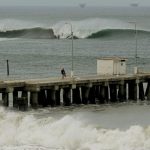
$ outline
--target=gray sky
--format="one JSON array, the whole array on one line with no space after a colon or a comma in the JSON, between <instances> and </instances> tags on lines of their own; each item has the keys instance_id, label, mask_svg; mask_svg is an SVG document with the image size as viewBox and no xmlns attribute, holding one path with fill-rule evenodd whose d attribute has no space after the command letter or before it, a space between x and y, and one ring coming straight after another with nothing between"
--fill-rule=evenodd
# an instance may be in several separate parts
<instances>
[{"instance_id":1,"label":"gray sky","mask_svg":"<svg viewBox=\"0 0 150 150\"><path fill-rule=\"evenodd\" d=\"M0 6L7 5L7 6L26 5L31 6L35 5L35 6L39 5L54 6L76 6L80 3L85 3L89 6L128 6L132 3L139 3L140 6L150 6L150 0L0 0Z\"/></svg>"}]
</instances>

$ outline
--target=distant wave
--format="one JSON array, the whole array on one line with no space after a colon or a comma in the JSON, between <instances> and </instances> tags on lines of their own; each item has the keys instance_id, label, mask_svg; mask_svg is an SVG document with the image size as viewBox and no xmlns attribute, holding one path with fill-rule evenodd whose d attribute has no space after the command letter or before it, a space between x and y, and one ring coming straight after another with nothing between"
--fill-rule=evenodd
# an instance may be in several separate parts
<instances>
[{"instance_id":1,"label":"distant wave","mask_svg":"<svg viewBox=\"0 0 150 150\"><path fill-rule=\"evenodd\" d=\"M28 38L43 39L52 39L56 38L52 29L48 29L37 27L33 28L25 29L12 30L2 31L0 31L0 38Z\"/></svg>"},{"instance_id":2,"label":"distant wave","mask_svg":"<svg viewBox=\"0 0 150 150\"><path fill-rule=\"evenodd\" d=\"M73 21L75 20L67 21L67 20L58 22L52 26L53 32L54 30L55 35L60 36L60 38L67 38L71 33L71 24L72 26L73 35L78 38L102 38L116 36L121 37L121 36L125 37L129 37L131 35L133 38L135 32L134 27L134 25L128 22L126 22L123 20L114 19L98 18L90 18L86 19ZM145 35L149 35L149 29L146 28L142 26L138 26L138 34L145 36ZM67 25L66 23L67 22Z\"/></svg>"},{"instance_id":3,"label":"distant wave","mask_svg":"<svg viewBox=\"0 0 150 150\"><path fill-rule=\"evenodd\" d=\"M53 30L54 29L49 29L37 27L36 28L22 29L14 30L0 31L0 38L25 38L42 39L55 39L59 37L62 38L72 38L69 36L65 37L61 37L61 35L58 35L56 36ZM92 33L86 37L83 37L88 39L103 38L112 38L110 37L118 38L122 37L123 38L127 38L131 37L133 38L135 34L135 30L131 29L106 29L102 30ZM138 37L141 36L139 37L144 36L142 37L150 36L150 31L138 30ZM80 36L76 36L74 33L74 39L82 38Z\"/></svg>"},{"instance_id":4,"label":"distant wave","mask_svg":"<svg viewBox=\"0 0 150 150\"><path fill-rule=\"evenodd\" d=\"M117 38L121 37L125 37L123 38L128 37L126 38L133 37L135 34L135 30L131 29L104 29L106 30L102 30L91 34L91 35L87 36L87 38L91 39L98 38L102 38L115 37L119 37ZM149 31L139 30L137 32L138 36L150 36L150 32Z\"/></svg>"},{"instance_id":5,"label":"distant wave","mask_svg":"<svg viewBox=\"0 0 150 150\"><path fill-rule=\"evenodd\" d=\"M70 38L71 30L71 24L72 26L72 32L73 30L74 39L83 38L81 39L90 38L108 38L113 37L118 38L122 37L123 38L128 37L133 37L135 33L134 27L131 23L125 22L121 20L112 19L98 18L87 18L89 19L79 20L67 20L59 21L53 24L48 24L40 23L29 21L25 21L12 19L8 19L0 20L0 38L24 38L45 39L53 39L58 38L58 37L63 39L68 38ZM142 27L138 26L138 37L141 36L145 36L150 35L150 31L149 30Z\"/></svg>"}]
</instances>

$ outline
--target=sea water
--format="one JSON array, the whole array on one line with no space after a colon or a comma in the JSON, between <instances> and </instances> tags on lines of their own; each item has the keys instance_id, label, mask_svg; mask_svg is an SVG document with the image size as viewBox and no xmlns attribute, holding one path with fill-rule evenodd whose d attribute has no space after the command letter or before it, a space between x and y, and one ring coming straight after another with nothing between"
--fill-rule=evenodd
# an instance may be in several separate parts
<instances>
[{"instance_id":1,"label":"sea water","mask_svg":"<svg viewBox=\"0 0 150 150\"><path fill-rule=\"evenodd\" d=\"M96 60L98 57L111 56L120 56L128 58L127 65L127 70L129 74L133 73L134 66L138 65L141 71L146 72L150 72L150 18L150 9L138 7L136 8L92 8L88 7L82 8L75 7L67 8L35 7L1 7L0 12L0 79L12 80L13 79L19 79L53 77L60 77L60 69L64 67L68 76L70 75L72 56L72 41L66 38L71 34L71 25L75 37L80 39L73 39L73 50L74 72L76 76L91 75L96 75ZM66 107L46 108L35 110L30 109L26 112L19 112L11 108L0 107L0 150L77 150L150 150L150 120L149 122L150 107L147 102L142 102L134 103L111 104L103 105L74 106ZM41 34L52 29L55 35L60 37L60 39L43 38L31 30L36 28L40 28ZM135 60L136 53L135 26L135 22L137 27L137 65ZM10 76L7 76L6 60L9 60ZM21 32L22 36L16 36L16 32ZM23 32L24 28L27 32ZM32 38L34 33L34 38Z\"/></svg>"}]
</instances>

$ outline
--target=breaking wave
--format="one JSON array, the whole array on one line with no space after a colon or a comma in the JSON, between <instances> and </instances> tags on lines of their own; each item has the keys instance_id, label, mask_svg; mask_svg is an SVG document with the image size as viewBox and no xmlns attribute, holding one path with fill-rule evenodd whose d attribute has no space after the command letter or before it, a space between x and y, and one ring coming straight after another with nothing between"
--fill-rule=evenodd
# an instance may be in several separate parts
<instances>
[{"instance_id":1,"label":"breaking wave","mask_svg":"<svg viewBox=\"0 0 150 150\"><path fill-rule=\"evenodd\" d=\"M54 33L52 29L46 29L38 27L34 28L26 29L12 30L4 31L0 31L0 37L3 38L31 38L46 39L54 39L55 37Z\"/></svg>"},{"instance_id":2,"label":"breaking wave","mask_svg":"<svg viewBox=\"0 0 150 150\"><path fill-rule=\"evenodd\" d=\"M0 31L0 38L25 38L42 39L55 39L59 36L61 38L69 38L69 36L63 37L60 36L62 35L55 35L53 29L46 29L38 27L37 28L25 29L14 30L6 31ZM111 38L109 37L118 38L116 37L121 38L119 37L127 38L131 37L132 38L134 37L135 31L131 29L103 29L105 30L98 31L89 35L86 37L84 37L89 39L102 38ZM138 30L138 36L144 36L142 37L150 36L150 32L148 31L146 31ZM74 34L74 38L79 39L77 38L82 38ZM3 39L0 40L3 41Z\"/></svg>"},{"instance_id":3,"label":"breaking wave","mask_svg":"<svg viewBox=\"0 0 150 150\"><path fill-rule=\"evenodd\" d=\"M134 119L137 123L138 118L142 118L146 114L145 120L147 120L146 118L149 114L149 106L144 106L140 105L134 108L134 105L129 107L124 106L120 107L112 108L105 111L100 107L95 108L91 109L95 112L90 112L89 109L90 107L87 108L88 111L78 111L81 109L74 110L74 113L70 113L65 109L60 108L45 110L40 110L25 112L18 112L7 110L0 106L0 149L3 150L67 150L86 150L84 149L93 150L150 150L150 125L144 127L138 124L132 125L126 129L122 130L118 128L103 128L101 122L105 120L106 124L110 124L110 126L117 120L117 122L123 120L130 124ZM109 119L108 122L104 119ZM101 121L98 124L97 120ZM129 117L129 120L126 119ZM93 124L95 121L95 125ZM141 116L138 115L141 114Z\"/></svg>"},{"instance_id":4,"label":"breaking wave","mask_svg":"<svg viewBox=\"0 0 150 150\"><path fill-rule=\"evenodd\" d=\"M129 37L133 38L135 35L135 30L131 29L108 29L100 31L99 31L95 33L93 33L86 38L100 38L115 37L120 37L118 38L122 37L127 38L125 37L129 38ZM145 31L140 30L136 31L138 32L138 36L141 36L139 37L144 36L142 37L146 36L150 36L150 32L149 31Z\"/></svg>"},{"instance_id":5,"label":"breaking wave","mask_svg":"<svg viewBox=\"0 0 150 150\"><path fill-rule=\"evenodd\" d=\"M0 20L0 38L25 38L48 39L63 38L67 38L70 36L71 32L71 26L72 28L73 34L75 38L99 38L120 37L133 37L135 32L134 29L133 25L130 24L120 20L110 19L97 18L94 18L90 19L81 20L73 21L61 21L54 24L49 24L51 25L32 22L27 22L19 20L8 19L4 20ZM138 36L149 36L150 34L149 30L145 29L146 28L139 27L138 30ZM68 22L67 24L65 23Z\"/></svg>"}]
</instances>

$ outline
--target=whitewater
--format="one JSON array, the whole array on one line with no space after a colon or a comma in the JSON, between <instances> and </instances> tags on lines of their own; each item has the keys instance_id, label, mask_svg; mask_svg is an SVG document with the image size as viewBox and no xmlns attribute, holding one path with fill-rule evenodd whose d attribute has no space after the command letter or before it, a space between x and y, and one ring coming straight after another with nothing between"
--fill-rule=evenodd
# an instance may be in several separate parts
<instances>
[{"instance_id":1,"label":"whitewater","mask_svg":"<svg viewBox=\"0 0 150 150\"><path fill-rule=\"evenodd\" d=\"M31 110L28 112L23 112L19 113L11 110L5 109L1 107L0 110L1 117L0 120L0 130L1 136L0 144L1 150L37 150L58 150L56 149L65 150L83 150L88 149L95 150L99 149L104 150L108 149L109 150L148 150L150 147L150 128L149 124L150 122L148 119L150 111L149 110L149 105L145 104L137 104L135 103L133 104L106 105L104 106L84 106L68 108L49 108L37 110ZM142 121L147 117L147 121Z\"/></svg>"},{"instance_id":2,"label":"whitewater","mask_svg":"<svg viewBox=\"0 0 150 150\"><path fill-rule=\"evenodd\" d=\"M135 32L134 26L135 25L128 22L123 21L115 19L94 18L87 18L89 19L74 21L68 21L68 20L57 22L56 24L52 24L49 28L46 24L42 24L34 22L27 22L20 20L9 19L5 19L0 21L0 29L1 27L0 33L0 37L7 38L36 38L41 39L39 38L52 39L57 38L59 35L59 38L67 38L71 33L71 25L73 29L73 33L74 37L83 39L86 38L99 38L108 37L111 35L115 36L119 30L119 32L120 37L123 33L123 36L127 35L129 36L130 34ZM149 30L139 26L137 30L139 30L138 34L143 34L148 35L150 34ZM69 24L66 23L70 22L69 23Z\"/></svg>"},{"instance_id":3,"label":"whitewater","mask_svg":"<svg viewBox=\"0 0 150 150\"><path fill-rule=\"evenodd\" d=\"M64 67L68 77L71 69L71 42L68 38L71 33L71 24L73 31L73 36L79 39L74 39L74 72L75 76L91 75L96 74L96 58L108 56L122 56L128 58L127 65L127 69L128 73L133 73L133 68L135 65L135 26L133 22L137 23L138 39L137 51L138 59L138 67L145 72L150 72L150 45L149 41L150 33L150 9L145 7L133 8L93 8L87 7L83 9L77 7L71 8L27 7L21 7L6 8L0 7L0 80L28 79L56 77L60 77L60 68ZM49 107L34 110L30 108L27 112L19 112L13 108L6 108L0 105L0 150L150 150L150 122L149 118L150 110L149 100L145 101L129 102L116 104L94 105L87 105L51 108ZM10 77L6 76L6 60L10 61ZM0 95L0 104L2 98ZM60 38L58 41L58 35Z\"/></svg>"}]
</instances>

